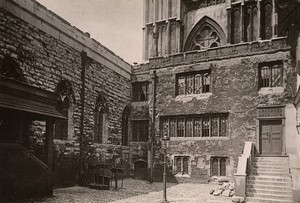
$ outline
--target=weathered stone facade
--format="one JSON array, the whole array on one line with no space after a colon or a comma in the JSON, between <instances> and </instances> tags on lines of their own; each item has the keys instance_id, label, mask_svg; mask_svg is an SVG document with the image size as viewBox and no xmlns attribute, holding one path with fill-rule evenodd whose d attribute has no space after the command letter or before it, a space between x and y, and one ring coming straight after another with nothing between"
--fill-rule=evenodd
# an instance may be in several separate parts
<instances>
[{"instance_id":1,"label":"weathered stone facade","mask_svg":"<svg viewBox=\"0 0 300 203\"><path fill-rule=\"evenodd\" d=\"M68 134L66 139L54 139L54 158L53 169L58 185L66 184L73 185L78 182L79 162L82 158L83 167L92 160L97 160L102 163L114 164L114 160L120 157L127 174L133 168L129 165L132 154L139 154L138 149L121 146L122 134L122 114L125 107L130 104L130 96L131 66L105 47L87 35L35 1L10 1L2 0L0 4L0 37L0 58L9 57L16 61L23 73L28 84L52 92L56 92L58 84L62 81L67 81L71 87L70 102L72 99L72 109L67 115L69 120L67 128ZM44 148L45 122L41 120L32 122L29 149L42 160L44 155L42 152ZM96 102L99 95L105 98L107 110L105 120L105 132L102 139L102 143L94 143L95 121ZM84 82L84 101L82 93L83 80ZM83 60L87 62L84 67ZM86 52L87 57L83 56Z\"/></svg>"},{"instance_id":2,"label":"weathered stone facade","mask_svg":"<svg viewBox=\"0 0 300 203\"><path fill-rule=\"evenodd\" d=\"M272 117L268 119L278 119L282 126L282 155L291 154L289 144L291 134L295 133L293 122L294 114L290 110L297 87L297 76L295 62L286 36L277 37L277 25L284 27L280 21L282 13L276 10L274 15L279 15L279 21L273 20L271 24L273 36L265 41L267 35L259 34L261 38L244 42L250 35L248 33L239 35L234 34L232 28L236 18L229 12L235 12L234 8L245 5L239 2L223 1L186 1L177 1L176 7L177 11L176 20L181 26L176 39L172 38L172 16L167 12L174 9L174 4L169 4L162 14L166 17L161 19L160 8L166 6L164 2L153 5L153 1L146 1L144 32L150 28L158 29L145 36L145 63L135 67L133 71L133 81L149 81L149 102L133 106L132 112L147 108L150 110L144 110L144 116L149 118L150 124L153 119L153 105L155 105L155 149L154 162L156 166L162 164L162 151L160 145L160 140L164 133L164 121L170 119L166 125L166 132L170 137L170 145L167 151L172 174L179 180L202 182L206 182L215 178L215 170L213 162L218 159L219 168L222 160L226 163L225 172L219 172L231 180L236 170L238 158L243 151L244 141L251 141L255 143L258 153L262 153L261 134L261 124L267 119L260 116L260 108L279 108L284 113L282 118ZM190 128L193 133L197 127L187 127L194 118L213 117L220 114L228 116L227 136L218 137L178 136L181 132L178 126L180 122L185 122L182 132ZM191 94L178 94L179 80L181 76L185 77L185 88L187 88L188 77L194 74L201 74L206 71L210 74L210 92ZM279 61L282 65L282 84L277 87L261 87L261 65ZM202 34L214 33L201 42L201 35L201 26L208 30ZM155 92L153 85L153 73L157 75ZM245 28L240 23L239 32L243 33ZM171 47L179 45L178 51L174 51ZM161 34L160 29L163 25L167 28ZM210 39L215 39L216 44L210 44ZM239 37L237 42L232 41ZM258 26L255 21L253 26ZM188 163L185 167L184 160ZM252 35L256 35L257 29ZM182 160L176 161L177 157ZM177 170L181 164L181 169ZM166 52L162 47L166 48Z\"/></svg>"}]
</instances>

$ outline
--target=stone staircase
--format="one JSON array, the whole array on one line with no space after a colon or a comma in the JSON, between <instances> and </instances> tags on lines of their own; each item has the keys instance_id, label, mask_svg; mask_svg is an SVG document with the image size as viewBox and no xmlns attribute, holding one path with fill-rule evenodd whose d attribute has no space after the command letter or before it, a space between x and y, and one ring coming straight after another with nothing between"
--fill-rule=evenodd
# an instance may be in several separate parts
<instances>
[{"instance_id":1,"label":"stone staircase","mask_svg":"<svg viewBox=\"0 0 300 203\"><path fill-rule=\"evenodd\" d=\"M254 157L253 168L252 174L248 177L247 181L246 196L246 202L249 203L292 203L292 182L291 177L289 173L289 163L288 157Z\"/></svg>"}]
</instances>

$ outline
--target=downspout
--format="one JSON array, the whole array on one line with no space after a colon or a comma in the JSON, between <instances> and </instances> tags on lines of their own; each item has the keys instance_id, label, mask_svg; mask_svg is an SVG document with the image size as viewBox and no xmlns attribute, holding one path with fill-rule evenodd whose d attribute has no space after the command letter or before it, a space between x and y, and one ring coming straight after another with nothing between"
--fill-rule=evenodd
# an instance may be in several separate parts
<instances>
[{"instance_id":1,"label":"downspout","mask_svg":"<svg viewBox=\"0 0 300 203\"><path fill-rule=\"evenodd\" d=\"M79 143L80 147L79 162L79 185L83 185L85 184L84 177L82 176L84 171L83 166L83 144L84 126L84 120L85 94L85 79L87 60L87 53L83 51L81 53L81 77L82 85L80 97L81 97L81 106L80 125L80 130Z\"/></svg>"},{"instance_id":2,"label":"downspout","mask_svg":"<svg viewBox=\"0 0 300 203\"><path fill-rule=\"evenodd\" d=\"M155 135L155 128L156 114L155 110L156 98L156 81L157 77L156 72L154 69L152 77L153 85L153 92L152 109L152 126L151 131L152 129L150 140L150 180L151 184L153 181L153 177L154 163L153 159L154 155L154 146L153 146Z\"/></svg>"}]
</instances>

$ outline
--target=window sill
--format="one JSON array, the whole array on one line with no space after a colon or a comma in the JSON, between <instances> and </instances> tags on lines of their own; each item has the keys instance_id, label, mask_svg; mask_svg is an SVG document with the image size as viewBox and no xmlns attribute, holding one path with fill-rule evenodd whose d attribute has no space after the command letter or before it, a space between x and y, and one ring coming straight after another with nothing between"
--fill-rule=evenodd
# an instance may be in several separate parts
<instances>
[{"instance_id":1,"label":"window sill","mask_svg":"<svg viewBox=\"0 0 300 203\"><path fill-rule=\"evenodd\" d=\"M193 140L205 141L208 140L230 140L230 138L228 137L171 137L170 140L173 141L179 141L184 140L182 141Z\"/></svg>"},{"instance_id":2,"label":"window sill","mask_svg":"<svg viewBox=\"0 0 300 203\"><path fill-rule=\"evenodd\" d=\"M181 95L177 95L175 99L177 101L181 101L186 102L190 101L195 98L195 99L199 100L204 99L208 99L212 94L212 92L208 92L208 93L197 94Z\"/></svg>"},{"instance_id":3,"label":"window sill","mask_svg":"<svg viewBox=\"0 0 300 203\"><path fill-rule=\"evenodd\" d=\"M257 92L261 95L265 95L276 94L282 94L284 91L284 87L262 87L264 88L259 88L261 89Z\"/></svg>"}]
</instances>

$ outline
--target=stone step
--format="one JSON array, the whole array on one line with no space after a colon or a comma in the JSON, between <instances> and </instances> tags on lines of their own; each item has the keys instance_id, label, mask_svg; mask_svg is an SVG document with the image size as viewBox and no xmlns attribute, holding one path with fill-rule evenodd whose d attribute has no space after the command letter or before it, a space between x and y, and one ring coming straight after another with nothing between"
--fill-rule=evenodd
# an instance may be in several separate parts
<instances>
[{"instance_id":1,"label":"stone step","mask_svg":"<svg viewBox=\"0 0 300 203\"><path fill-rule=\"evenodd\" d=\"M259 193L256 192L252 193L247 193L247 197L255 197L267 199L277 199L281 200L292 201L292 195L283 195L273 194Z\"/></svg>"},{"instance_id":2,"label":"stone step","mask_svg":"<svg viewBox=\"0 0 300 203\"><path fill-rule=\"evenodd\" d=\"M274 199L275 198L269 199L264 198L252 197L247 197L246 200L247 203L293 203L293 201L292 200L288 200Z\"/></svg>"},{"instance_id":3,"label":"stone step","mask_svg":"<svg viewBox=\"0 0 300 203\"><path fill-rule=\"evenodd\" d=\"M247 184L249 185L262 186L262 187L265 186L287 187L291 187L292 186L292 182L290 181L281 182L261 180L247 180Z\"/></svg>"},{"instance_id":4,"label":"stone step","mask_svg":"<svg viewBox=\"0 0 300 203\"><path fill-rule=\"evenodd\" d=\"M290 158L287 156L255 156L254 159L257 160L271 160L278 159L283 160L287 160Z\"/></svg>"},{"instance_id":5,"label":"stone step","mask_svg":"<svg viewBox=\"0 0 300 203\"><path fill-rule=\"evenodd\" d=\"M247 185L247 194L250 193L266 194L273 195L279 195L292 196L292 192L291 188L290 190L285 190L275 189L275 190L268 188L269 189L265 189L249 188Z\"/></svg>"},{"instance_id":6,"label":"stone step","mask_svg":"<svg viewBox=\"0 0 300 203\"><path fill-rule=\"evenodd\" d=\"M266 176L282 176L289 175L289 174L285 172L269 171L270 172L264 171L253 171L252 173L253 175Z\"/></svg>"},{"instance_id":7,"label":"stone step","mask_svg":"<svg viewBox=\"0 0 300 203\"><path fill-rule=\"evenodd\" d=\"M264 189L274 190L287 191L292 191L292 183L280 183L276 185L275 186L273 182L259 181L253 182L255 181L250 181L248 182L247 183L247 188L252 189L257 189L255 190Z\"/></svg>"},{"instance_id":8,"label":"stone step","mask_svg":"<svg viewBox=\"0 0 300 203\"><path fill-rule=\"evenodd\" d=\"M284 168L288 167L288 162L283 162L285 163L281 162L275 162L275 161L273 162L269 161L271 162L260 161L257 161L253 162L253 165L261 166L268 165L266 166L271 166L275 165L276 166L280 166Z\"/></svg>"},{"instance_id":9,"label":"stone step","mask_svg":"<svg viewBox=\"0 0 300 203\"><path fill-rule=\"evenodd\" d=\"M290 167L283 166L277 165L279 166L275 165L263 165L259 166L261 165L258 166L253 164L252 167L252 169L256 169L267 170L281 170L290 171L288 170L289 168Z\"/></svg>"},{"instance_id":10,"label":"stone step","mask_svg":"<svg viewBox=\"0 0 300 203\"><path fill-rule=\"evenodd\" d=\"M248 180L258 180L263 181L278 182L291 182L291 177L289 175L275 176L271 176L267 175L269 176L258 175L260 176L256 175L250 175L249 177L248 175Z\"/></svg>"},{"instance_id":11,"label":"stone step","mask_svg":"<svg viewBox=\"0 0 300 203\"><path fill-rule=\"evenodd\" d=\"M251 171L256 172L278 172L282 173L289 174L289 171L286 167L285 169L281 168L263 168L259 167L261 168L253 168L253 170Z\"/></svg>"}]
</instances>

